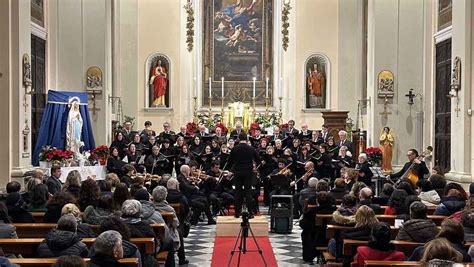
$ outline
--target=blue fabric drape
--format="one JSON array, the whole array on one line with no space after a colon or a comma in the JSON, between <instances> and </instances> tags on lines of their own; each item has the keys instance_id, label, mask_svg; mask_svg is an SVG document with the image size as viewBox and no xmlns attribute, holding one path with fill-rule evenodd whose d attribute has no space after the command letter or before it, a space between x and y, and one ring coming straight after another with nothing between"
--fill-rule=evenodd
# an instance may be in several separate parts
<instances>
[{"instance_id":1,"label":"blue fabric drape","mask_svg":"<svg viewBox=\"0 0 474 267\"><path fill-rule=\"evenodd\" d=\"M82 149L86 151L94 149L95 145L93 133L91 125L91 121L87 105L88 101L88 95L84 92L71 92L48 90L48 100L43 115L37 142L34 151L32 165L37 166L39 162L38 158L42 147L48 145L55 147L59 149L64 149L66 144L66 138L67 120L70 107L66 104L73 97L77 97L80 99L80 103L85 105L80 105L80 112L82 117L83 123L81 139L84 143Z\"/></svg>"}]
</instances>

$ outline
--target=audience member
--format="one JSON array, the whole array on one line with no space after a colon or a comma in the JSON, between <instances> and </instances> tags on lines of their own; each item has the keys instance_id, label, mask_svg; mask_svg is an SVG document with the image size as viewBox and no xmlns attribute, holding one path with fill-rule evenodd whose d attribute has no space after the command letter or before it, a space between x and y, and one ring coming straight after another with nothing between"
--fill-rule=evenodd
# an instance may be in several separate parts
<instances>
[{"instance_id":1,"label":"audience member","mask_svg":"<svg viewBox=\"0 0 474 267\"><path fill-rule=\"evenodd\" d=\"M53 267L85 267L87 266L83 259L81 257L73 255L72 256L66 255L67 256L62 256L58 257L56 261L52 266Z\"/></svg>"},{"instance_id":2,"label":"audience member","mask_svg":"<svg viewBox=\"0 0 474 267\"><path fill-rule=\"evenodd\" d=\"M463 255L459 252L451 245L449 241L444 238L437 238L425 244L424 249L423 255L421 261L423 263L430 267L433 266L452 266L456 263L462 263Z\"/></svg>"},{"instance_id":3,"label":"audience member","mask_svg":"<svg viewBox=\"0 0 474 267\"><path fill-rule=\"evenodd\" d=\"M61 216L63 216L66 214L71 214L76 218L78 225L77 229L77 233L80 238L92 238L96 237L95 233L94 232L91 228L89 224L85 223L82 222L81 213L79 209L75 204L69 203L65 205L64 205L61 211Z\"/></svg>"},{"instance_id":4,"label":"audience member","mask_svg":"<svg viewBox=\"0 0 474 267\"><path fill-rule=\"evenodd\" d=\"M49 193L52 195L56 194L57 192L61 191L62 187L62 182L60 181L61 173L61 167L57 166L53 166L51 169L51 176L46 180L46 184L48 187Z\"/></svg>"},{"instance_id":5,"label":"audience member","mask_svg":"<svg viewBox=\"0 0 474 267\"><path fill-rule=\"evenodd\" d=\"M68 173L68 174L65 182L62 188L62 191L68 192L72 195L77 199L79 199L79 197L81 186L81 176L78 170L73 170Z\"/></svg>"},{"instance_id":6,"label":"audience member","mask_svg":"<svg viewBox=\"0 0 474 267\"><path fill-rule=\"evenodd\" d=\"M345 187L346 184L343 178L337 178L334 183L335 187L334 188L330 190L329 194L336 199L338 199L342 200L343 196L348 192Z\"/></svg>"},{"instance_id":7,"label":"audience member","mask_svg":"<svg viewBox=\"0 0 474 267\"><path fill-rule=\"evenodd\" d=\"M449 216L456 212L460 211L465 207L466 203L466 198L464 190L460 190L459 188L450 188L452 184L456 183L451 183L446 186L445 192L447 192L442 199L440 204L439 204L434 212L435 215L445 215Z\"/></svg>"},{"instance_id":8,"label":"audience member","mask_svg":"<svg viewBox=\"0 0 474 267\"><path fill-rule=\"evenodd\" d=\"M432 220L427 218L427 207L422 202L416 201L411 204L410 209L410 219L403 223L399 230L395 240L400 240L418 242L423 243L435 237L438 232L438 229L436 225Z\"/></svg>"},{"instance_id":9,"label":"audience member","mask_svg":"<svg viewBox=\"0 0 474 267\"><path fill-rule=\"evenodd\" d=\"M134 199L139 201L141 204L140 218L144 221L148 222L149 223L164 223L164 220L162 216L159 212L155 210L155 206L150 201L150 196L147 190L143 188L135 192L134 197Z\"/></svg>"},{"instance_id":10,"label":"audience member","mask_svg":"<svg viewBox=\"0 0 474 267\"><path fill-rule=\"evenodd\" d=\"M114 210L114 201L111 195L101 195L96 205L91 205L87 207L83 213L83 218L84 222L91 224L96 225L100 224L103 220L113 217L121 217L121 211Z\"/></svg>"},{"instance_id":11,"label":"audience member","mask_svg":"<svg viewBox=\"0 0 474 267\"><path fill-rule=\"evenodd\" d=\"M440 203L441 199L437 192L433 189L430 181L428 180L422 179L418 181L417 185L420 190L420 192L418 196L423 204L424 204L429 207L432 206L436 206Z\"/></svg>"},{"instance_id":12,"label":"audience member","mask_svg":"<svg viewBox=\"0 0 474 267\"><path fill-rule=\"evenodd\" d=\"M99 200L100 194L100 189L97 183L94 179L90 178L89 178L82 182L80 189L80 190L78 202L78 205L81 211L85 211L86 208L91 205L96 205L97 201Z\"/></svg>"},{"instance_id":13,"label":"audience member","mask_svg":"<svg viewBox=\"0 0 474 267\"><path fill-rule=\"evenodd\" d=\"M47 204L47 210L43 218L43 222L46 223L57 223L57 222L61 216L61 212L64 205L70 203L76 204L76 200L71 194L67 192L63 192L59 191L51 197Z\"/></svg>"},{"instance_id":14,"label":"audience member","mask_svg":"<svg viewBox=\"0 0 474 267\"><path fill-rule=\"evenodd\" d=\"M24 207L24 203L19 192L14 192L12 193L8 193L6 199L6 204L8 211L8 213L11 218L13 223L34 223L35 221L31 213L27 211Z\"/></svg>"},{"instance_id":15,"label":"audience member","mask_svg":"<svg viewBox=\"0 0 474 267\"><path fill-rule=\"evenodd\" d=\"M0 238L18 238L15 226L12 225L12 220L8 214L8 212L7 208L3 202L0 202Z\"/></svg>"},{"instance_id":16,"label":"audience member","mask_svg":"<svg viewBox=\"0 0 474 267\"><path fill-rule=\"evenodd\" d=\"M95 254L91 255L90 263L89 267L126 267L127 265L117 261L122 258L124 253L122 242L122 237L119 232L113 230L109 230L100 234L96 239L94 243L93 247Z\"/></svg>"},{"instance_id":17,"label":"audience member","mask_svg":"<svg viewBox=\"0 0 474 267\"><path fill-rule=\"evenodd\" d=\"M372 189L368 188L370 187L364 187L366 188L362 188L359 193L359 201L358 205L360 206L365 205L372 209L375 213L376 214L382 214L385 212L384 211L380 206L380 205L372 203L372 193L373 195Z\"/></svg>"},{"instance_id":18,"label":"audience member","mask_svg":"<svg viewBox=\"0 0 474 267\"><path fill-rule=\"evenodd\" d=\"M27 206L27 209L31 212L46 212L47 210L47 203L49 199L49 194L47 186L44 184L37 184L29 194L30 198L30 202Z\"/></svg>"},{"instance_id":19,"label":"audience member","mask_svg":"<svg viewBox=\"0 0 474 267\"><path fill-rule=\"evenodd\" d=\"M389 215L394 215L405 214L407 210L407 208L405 205L405 199L408 195L406 191L404 190L399 189L395 189L389 199L387 203L388 206L385 210L384 214Z\"/></svg>"},{"instance_id":20,"label":"audience member","mask_svg":"<svg viewBox=\"0 0 474 267\"><path fill-rule=\"evenodd\" d=\"M431 183L433 190L435 190L441 198L441 196L444 196L444 190L447 184L446 177L445 179L444 175L436 174L432 174L429 178L429 180Z\"/></svg>"},{"instance_id":21,"label":"audience member","mask_svg":"<svg viewBox=\"0 0 474 267\"><path fill-rule=\"evenodd\" d=\"M385 183L383 186L379 196L374 198L374 203L376 203L380 205L387 205L388 201L392 194L394 190L394 189L393 185L389 183Z\"/></svg>"},{"instance_id":22,"label":"audience member","mask_svg":"<svg viewBox=\"0 0 474 267\"><path fill-rule=\"evenodd\" d=\"M121 210L123 202L131 198L127 185L123 183L120 183L116 186L113 197L114 199L114 209L117 210Z\"/></svg>"},{"instance_id":23,"label":"audience member","mask_svg":"<svg viewBox=\"0 0 474 267\"><path fill-rule=\"evenodd\" d=\"M343 225L354 225L355 223L355 213L357 209L356 202L356 198L351 194L347 194L343 197L341 206L333 213L333 219L336 224Z\"/></svg>"}]
</instances>

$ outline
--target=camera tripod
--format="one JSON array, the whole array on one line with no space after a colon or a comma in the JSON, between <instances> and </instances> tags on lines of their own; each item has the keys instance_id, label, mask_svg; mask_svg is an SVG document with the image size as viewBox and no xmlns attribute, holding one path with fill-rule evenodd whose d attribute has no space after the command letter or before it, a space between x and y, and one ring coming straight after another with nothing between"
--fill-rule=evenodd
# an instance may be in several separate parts
<instances>
[{"instance_id":1,"label":"camera tripod","mask_svg":"<svg viewBox=\"0 0 474 267\"><path fill-rule=\"evenodd\" d=\"M240 230L235 242L234 246L231 252L231 256L229 260L228 266L231 266L232 259L235 253L236 252L238 251L238 259L237 266L240 266L241 255L246 253L249 252L258 252L263 262L265 267L267 266L267 264L263 256L262 250L261 249L249 224L248 212L242 212L242 221ZM247 250L247 245L246 240L248 236L249 232L249 230L257 249L255 250ZM236 251L237 246L237 243L239 243L238 250L237 249ZM240 239L240 244L239 242Z\"/></svg>"}]
</instances>

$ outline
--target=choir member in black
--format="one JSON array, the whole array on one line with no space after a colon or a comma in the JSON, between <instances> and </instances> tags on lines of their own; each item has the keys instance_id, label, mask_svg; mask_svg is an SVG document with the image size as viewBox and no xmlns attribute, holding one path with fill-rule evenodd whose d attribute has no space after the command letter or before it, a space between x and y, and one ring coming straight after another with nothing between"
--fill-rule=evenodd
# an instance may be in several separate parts
<instances>
[{"instance_id":1,"label":"choir member in black","mask_svg":"<svg viewBox=\"0 0 474 267\"><path fill-rule=\"evenodd\" d=\"M156 136L156 132L151 128L152 124L150 121L146 121L145 124L145 128L141 131L140 136L142 144L143 143L147 143L149 136Z\"/></svg>"},{"instance_id":2,"label":"choir member in black","mask_svg":"<svg viewBox=\"0 0 474 267\"><path fill-rule=\"evenodd\" d=\"M320 133L318 131L314 130L315 131L312 131L310 142L315 143L317 143L319 140Z\"/></svg>"},{"instance_id":3,"label":"choir member in black","mask_svg":"<svg viewBox=\"0 0 474 267\"><path fill-rule=\"evenodd\" d=\"M158 140L163 143L164 139L169 139L169 137L168 135L174 136L175 134L175 132L170 130L172 129L171 128L170 123L167 122L163 123L163 125L164 130L159 134L159 136Z\"/></svg>"},{"instance_id":4,"label":"choir member in black","mask_svg":"<svg viewBox=\"0 0 474 267\"><path fill-rule=\"evenodd\" d=\"M274 153L276 158L278 158L282 157L283 153L283 149L284 150L282 145L283 145L281 140L280 139L276 139L278 140L275 140L275 149Z\"/></svg>"},{"instance_id":5,"label":"choir member in black","mask_svg":"<svg viewBox=\"0 0 474 267\"><path fill-rule=\"evenodd\" d=\"M206 172L209 170L210 170L213 159L213 154L210 145L205 145L205 146L201 154L200 155L195 157L197 162L199 163L201 169L205 172Z\"/></svg>"},{"instance_id":6,"label":"choir member in black","mask_svg":"<svg viewBox=\"0 0 474 267\"><path fill-rule=\"evenodd\" d=\"M217 160L220 162L220 169L223 170L229 170L230 168L230 166L228 166L227 162L229 154L229 153L226 142L223 144L222 144L220 148L220 152L216 159Z\"/></svg>"},{"instance_id":7,"label":"choir member in black","mask_svg":"<svg viewBox=\"0 0 474 267\"><path fill-rule=\"evenodd\" d=\"M373 176L372 170L371 172L370 168L370 164L367 160L367 156L365 153L361 153L358 158L358 163L355 168L358 172L358 181L365 183L367 186L371 187L372 183L371 179Z\"/></svg>"},{"instance_id":8,"label":"choir member in black","mask_svg":"<svg viewBox=\"0 0 474 267\"><path fill-rule=\"evenodd\" d=\"M316 170L319 174L321 178L332 178L331 171L332 173L331 162L332 158L328 155L327 151L328 147L327 144L321 144L319 149L320 153L320 154L315 161L315 168Z\"/></svg>"},{"instance_id":9,"label":"choir member in black","mask_svg":"<svg viewBox=\"0 0 474 267\"><path fill-rule=\"evenodd\" d=\"M322 143L326 143L330 137L332 137L331 133L329 131L329 127L327 125L323 124L322 127L322 129L318 137L318 141Z\"/></svg>"},{"instance_id":10,"label":"choir member in black","mask_svg":"<svg viewBox=\"0 0 474 267\"><path fill-rule=\"evenodd\" d=\"M220 182L225 174L220 170L220 165L219 161L213 161L211 169L206 172L208 176L201 184L201 189L208 198L208 201L213 204L214 212L216 214L223 208L227 208L234 203L234 198L230 193L225 192Z\"/></svg>"},{"instance_id":11,"label":"choir member in black","mask_svg":"<svg viewBox=\"0 0 474 267\"><path fill-rule=\"evenodd\" d=\"M174 163L174 156L175 152L173 147L171 147L171 145L170 140L166 139L164 139L162 143L162 146L160 150L161 155L163 155L167 160L167 164L165 168L164 167L164 172L167 173L171 174L173 169Z\"/></svg>"},{"instance_id":12,"label":"choir member in black","mask_svg":"<svg viewBox=\"0 0 474 267\"><path fill-rule=\"evenodd\" d=\"M181 149L178 154L175 158L175 169L176 173L180 173L180 167L183 165L189 165L192 160L194 160L194 156L190 152L187 145L186 144L181 147Z\"/></svg>"},{"instance_id":13,"label":"choir member in black","mask_svg":"<svg viewBox=\"0 0 474 267\"><path fill-rule=\"evenodd\" d=\"M293 178L293 174L291 172L290 168L287 167L287 162L283 159L278 159L278 169L275 169L270 175L270 182L271 180L273 190L270 193L270 198L274 195L289 195L290 193L290 182ZM272 181L272 177L276 175L282 175L286 177L287 181L287 183L279 185L274 183L276 181Z\"/></svg>"},{"instance_id":14,"label":"choir member in black","mask_svg":"<svg viewBox=\"0 0 474 267\"><path fill-rule=\"evenodd\" d=\"M133 136L133 140L132 140L131 144L134 144L137 152L138 154L142 154L145 153L144 149L145 145L140 141L140 137L139 133L135 133ZM130 147L130 144L129 145Z\"/></svg>"},{"instance_id":15,"label":"choir member in black","mask_svg":"<svg viewBox=\"0 0 474 267\"><path fill-rule=\"evenodd\" d=\"M418 179L423 179L425 174L426 174L430 173L424 161L422 161L418 158L419 156L418 151L414 149L410 149L409 151L408 149L407 155L409 162L405 163L402 169L396 173L390 175L391 180L392 179L397 179L403 176L411 166Z\"/></svg>"},{"instance_id":16,"label":"choir member in black","mask_svg":"<svg viewBox=\"0 0 474 267\"><path fill-rule=\"evenodd\" d=\"M341 168L347 167L348 168L352 168L353 166L353 164L352 157L348 156L347 151L348 153L348 148L345 146L341 146L343 147L340 147L338 155L335 160L337 161L335 167L335 176L333 177L341 177Z\"/></svg>"},{"instance_id":17,"label":"choir member in black","mask_svg":"<svg viewBox=\"0 0 474 267\"><path fill-rule=\"evenodd\" d=\"M121 177L123 175L122 168L124 164L125 166L125 162L122 161L119 155L119 152L117 147L111 147L110 150L110 155L107 160L107 170L109 173L113 173L117 174L118 177Z\"/></svg>"},{"instance_id":18,"label":"choir member in black","mask_svg":"<svg viewBox=\"0 0 474 267\"><path fill-rule=\"evenodd\" d=\"M160 176L163 175L168 164L168 160L160 153L160 148L156 145L152 147L152 152L150 155L146 157L145 161L145 165L147 172L153 175L155 174Z\"/></svg>"},{"instance_id":19,"label":"choir member in black","mask_svg":"<svg viewBox=\"0 0 474 267\"><path fill-rule=\"evenodd\" d=\"M242 208L243 199L245 198L246 202L245 202L251 216L254 209L253 206L254 205L252 195L252 187L255 177L253 172L254 166L254 162L260 163L261 161L257 152L254 148L248 145L247 134L241 133L239 136L239 144L234 147L230 153L228 163L233 168L231 168L234 175L233 179L235 187L235 216L239 218Z\"/></svg>"},{"instance_id":20,"label":"choir member in black","mask_svg":"<svg viewBox=\"0 0 474 267\"><path fill-rule=\"evenodd\" d=\"M125 140L122 132L117 132L114 140L109 147L116 147L118 150L120 158L122 159L125 155L127 149L127 145L128 145Z\"/></svg>"},{"instance_id":21,"label":"choir member in black","mask_svg":"<svg viewBox=\"0 0 474 267\"><path fill-rule=\"evenodd\" d=\"M281 132L279 127L277 126L275 126L273 131L273 135L270 138L270 142L275 142L275 140L279 139L281 140L285 138L284 134L282 133Z\"/></svg>"},{"instance_id":22,"label":"choir member in black","mask_svg":"<svg viewBox=\"0 0 474 267\"><path fill-rule=\"evenodd\" d=\"M190 181L194 179L191 176L191 170L190 166L186 165L182 165L180 168L180 173L177 178L179 182L180 186L180 190L181 190L188 200L189 204L193 210L193 217L192 221L197 223L201 212L205 212L208 220L208 224L214 224L216 223L211 214L209 204L206 197L193 182Z\"/></svg>"},{"instance_id":23,"label":"choir member in black","mask_svg":"<svg viewBox=\"0 0 474 267\"><path fill-rule=\"evenodd\" d=\"M306 172L304 169L305 163L311 159L309 152L306 146L302 146L296 160L296 166L295 173L296 177L300 177Z\"/></svg>"},{"instance_id":24,"label":"choir member in black","mask_svg":"<svg viewBox=\"0 0 474 267\"><path fill-rule=\"evenodd\" d=\"M203 144L202 144L200 136L196 136L193 138L193 142L191 146L190 147L190 151L196 156L201 154L204 148Z\"/></svg>"},{"instance_id":25,"label":"choir member in black","mask_svg":"<svg viewBox=\"0 0 474 267\"><path fill-rule=\"evenodd\" d=\"M294 139L292 142L291 150L292 152L293 153L297 155L299 154L301 143L300 139Z\"/></svg>"},{"instance_id":26,"label":"choir member in black","mask_svg":"<svg viewBox=\"0 0 474 267\"><path fill-rule=\"evenodd\" d=\"M200 137L206 136L209 136L209 133L206 132L207 129L206 128L204 125L200 125L199 128L199 132L194 135Z\"/></svg>"},{"instance_id":27,"label":"choir member in black","mask_svg":"<svg viewBox=\"0 0 474 267\"><path fill-rule=\"evenodd\" d=\"M293 120L289 120L288 123L288 128L284 128L283 131L284 134L288 136L292 136L290 137L293 138L297 136L299 132L295 127L294 129L295 123L295 121Z\"/></svg>"},{"instance_id":28,"label":"choir member in black","mask_svg":"<svg viewBox=\"0 0 474 267\"><path fill-rule=\"evenodd\" d=\"M271 146L267 146L266 151L266 152L261 158L261 166L259 167L260 175L262 179L263 186L264 190L264 204L265 206L269 206L270 202L270 193L273 189L269 176L277 167L278 169L278 164L277 159L274 154L274 148Z\"/></svg>"},{"instance_id":29,"label":"choir member in black","mask_svg":"<svg viewBox=\"0 0 474 267\"><path fill-rule=\"evenodd\" d=\"M213 157L217 158L219 156L221 148L220 148L218 139L216 138L215 138L211 140L211 152L213 153Z\"/></svg>"},{"instance_id":30,"label":"choir member in black","mask_svg":"<svg viewBox=\"0 0 474 267\"><path fill-rule=\"evenodd\" d=\"M332 158L330 159L335 159L337 157L339 148L335 143L333 138L329 138L327 142L327 146L328 146L327 150L327 154Z\"/></svg>"},{"instance_id":31,"label":"choir member in black","mask_svg":"<svg viewBox=\"0 0 474 267\"><path fill-rule=\"evenodd\" d=\"M221 127L216 127L215 132L215 137L216 137L218 142L221 144L227 143L227 138L225 134L224 135L223 131Z\"/></svg>"},{"instance_id":32,"label":"choir member in black","mask_svg":"<svg viewBox=\"0 0 474 267\"><path fill-rule=\"evenodd\" d=\"M238 136L242 133L244 133L242 125L243 124L239 121L240 122L236 122L235 127L235 129L231 131L229 139L238 139Z\"/></svg>"},{"instance_id":33,"label":"choir member in black","mask_svg":"<svg viewBox=\"0 0 474 267\"><path fill-rule=\"evenodd\" d=\"M144 146L142 151L142 155L144 154L148 156L152 154L152 149L156 144L157 146L156 137L154 136L150 136L149 135L148 140Z\"/></svg>"},{"instance_id":34,"label":"choir member in black","mask_svg":"<svg viewBox=\"0 0 474 267\"><path fill-rule=\"evenodd\" d=\"M230 152L234 148L235 144L235 140L231 138L230 138L227 143L227 148L230 154Z\"/></svg>"},{"instance_id":35,"label":"choir member in black","mask_svg":"<svg viewBox=\"0 0 474 267\"><path fill-rule=\"evenodd\" d=\"M135 144L131 143L128 148L127 152L123 160L127 163L133 166L138 166L138 165L140 158L140 154L136 151L136 147Z\"/></svg>"},{"instance_id":36,"label":"choir member in black","mask_svg":"<svg viewBox=\"0 0 474 267\"><path fill-rule=\"evenodd\" d=\"M346 146L347 150L351 152L352 154L352 142L348 139L347 138L347 132L343 130L340 130L338 134L339 136L339 142L338 140L337 145L340 149L342 146Z\"/></svg>"},{"instance_id":37,"label":"choir member in black","mask_svg":"<svg viewBox=\"0 0 474 267\"><path fill-rule=\"evenodd\" d=\"M182 150L182 146L185 145L185 141L184 137L180 136L178 136L176 140L176 142L174 146L173 145L174 153L176 156L179 155L179 154Z\"/></svg>"},{"instance_id":38,"label":"choir member in black","mask_svg":"<svg viewBox=\"0 0 474 267\"><path fill-rule=\"evenodd\" d=\"M187 136L186 130L187 130L186 126L185 125L181 125L183 126L180 126L180 132L177 133L177 136L181 136L182 137Z\"/></svg>"},{"instance_id":39,"label":"choir member in black","mask_svg":"<svg viewBox=\"0 0 474 267\"><path fill-rule=\"evenodd\" d=\"M297 156L292 152L290 148L286 148L283 152L283 154L281 158L283 158L289 166L292 171L293 175L296 168L296 164Z\"/></svg>"},{"instance_id":40,"label":"choir member in black","mask_svg":"<svg viewBox=\"0 0 474 267\"><path fill-rule=\"evenodd\" d=\"M310 130L308 130L308 125L305 123L301 125L301 130L298 135L298 139L299 139L303 142L305 142L311 140L312 136L312 131Z\"/></svg>"},{"instance_id":41,"label":"choir member in black","mask_svg":"<svg viewBox=\"0 0 474 267\"><path fill-rule=\"evenodd\" d=\"M125 121L123 125L124 126L122 131L124 138L127 144L133 141L135 133L137 133L137 132L132 130L132 122L128 121Z\"/></svg>"},{"instance_id":42,"label":"choir member in black","mask_svg":"<svg viewBox=\"0 0 474 267\"><path fill-rule=\"evenodd\" d=\"M268 144L268 140L267 138L263 138L260 140L259 151L260 155L265 153L266 151L266 149Z\"/></svg>"}]
</instances>

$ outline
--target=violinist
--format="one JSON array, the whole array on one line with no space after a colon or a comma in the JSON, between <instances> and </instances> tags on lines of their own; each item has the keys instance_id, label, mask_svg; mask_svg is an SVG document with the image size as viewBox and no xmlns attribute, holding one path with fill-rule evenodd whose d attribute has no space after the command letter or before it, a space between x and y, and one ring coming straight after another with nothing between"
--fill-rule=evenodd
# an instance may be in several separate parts
<instances>
[{"instance_id":1,"label":"violinist","mask_svg":"<svg viewBox=\"0 0 474 267\"><path fill-rule=\"evenodd\" d=\"M264 190L264 204L265 206L269 206L270 202L270 193L273 189L271 182L268 177L272 172L274 170L278 167L277 159L274 155L274 149L271 145L266 147L266 153L260 158L262 159L260 167L258 169L260 172L260 177L262 177L262 181Z\"/></svg>"},{"instance_id":2,"label":"violinist","mask_svg":"<svg viewBox=\"0 0 474 267\"><path fill-rule=\"evenodd\" d=\"M370 169L370 165L368 161L367 160L367 156L365 153L361 153L358 158L358 163L355 168L358 172L358 181L365 183L367 186L371 187L372 183L371 178L373 177L373 173Z\"/></svg>"},{"instance_id":3,"label":"violinist","mask_svg":"<svg viewBox=\"0 0 474 267\"><path fill-rule=\"evenodd\" d=\"M278 169L275 169L270 175L273 190L270 193L270 198L274 195L289 195L290 193L290 181L292 180L293 176L293 175L289 167L290 167L285 160L281 158L282 159L278 159ZM276 176L283 176L286 178L284 183L279 183L281 182L276 183L274 180L276 179Z\"/></svg>"},{"instance_id":4,"label":"violinist","mask_svg":"<svg viewBox=\"0 0 474 267\"><path fill-rule=\"evenodd\" d=\"M136 170L133 165L129 164L125 164L122 168L124 174L120 179L121 182L126 184L128 188L131 185L133 180L136 176Z\"/></svg>"},{"instance_id":5,"label":"violinist","mask_svg":"<svg viewBox=\"0 0 474 267\"><path fill-rule=\"evenodd\" d=\"M429 171L424 161L421 160L417 150L413 149L409 149L407 153L408 161L399 172L390 175L390 179L406 178L410 175L414 176L417 179L423 179L425 174L429 174ZM403 176L408 176L406 177L401 177ZM410 180L412 180L411 177Z\"/></svg>"},{"instance_id":6,"label":"violinist","mask_svg":"<svg viewBox=\"0 0 474 267\"><path fill-rule=\"evenodd\" d=\"M193 214L194 218L191 220L197 222L201 213L201 212L205 212L208 220L208 224L214 224L216 223L212 216L206 196L199 190L199 188L191 183L193 179L191 176L191 170L190 166L186 165L182 165L180 168L180 173L177 178L179 182L180 186L180 190L181 190L188 200L190 207L194 210Z\"/></svg>"},{"instance_id":7,"label":"violinist","mask_svg":"<svg viewBox=\"0 0 474 267\"><path fill-rule=\"evenodd\" d=\"M290 187L295 188L295 192L298 193L303 189L307 187L307 183L309 178L314 176L318 176L314 168L314 163L310 161L308 161L307 163L306 161L304 168L306 172L297 180L290 183Z\"/></svg>"},{"instance_id":8,"label":"violinist","mask_svg":"<svg viewBox=\"0 0 474 267\"><path fill-rule=\"evenodd\" d=\"M213 204L214 214L217 214L223 208L229 208L230 205L234 203L234 197L230 194L225 191L219 179L228 179L229 172L224 172L219 168L221 164L217 161L213 161L211 169L207 173L206 171L207 178L202 184L201 189L208 198L208 201ZM221 199L221 201L218 200Z\"/></svg>"}]
</instances>

